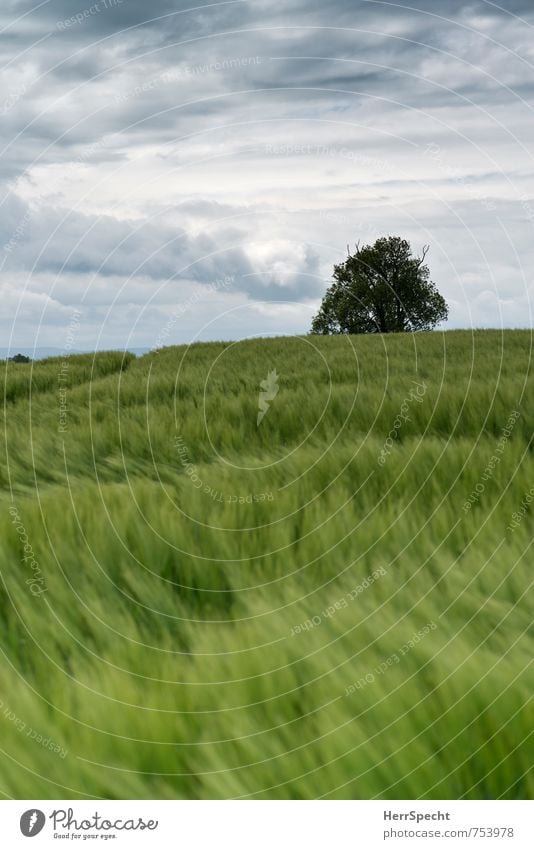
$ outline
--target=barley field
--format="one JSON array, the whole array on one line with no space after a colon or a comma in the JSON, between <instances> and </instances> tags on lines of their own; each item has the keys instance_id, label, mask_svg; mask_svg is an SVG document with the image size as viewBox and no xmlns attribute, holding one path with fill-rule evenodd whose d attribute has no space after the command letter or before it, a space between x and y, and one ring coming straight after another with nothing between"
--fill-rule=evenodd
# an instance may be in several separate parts
<instances>
[{"instance_id":1,"label":"barley field","mask_svg":"<svg viewBox=\"0 0 534 849\"><path fill-rule=\"evenodd\" d=\"M289 337L166 348L141 357L115 352L50 359L28 365L2 364L4 389L0 524L2 690L0 696L1 759L0 790L5 798L206 799L524 799L533 797L532 547L534 484L532 339L530 331L478 331L383 336Z\"/></svg>"}]
</instances>

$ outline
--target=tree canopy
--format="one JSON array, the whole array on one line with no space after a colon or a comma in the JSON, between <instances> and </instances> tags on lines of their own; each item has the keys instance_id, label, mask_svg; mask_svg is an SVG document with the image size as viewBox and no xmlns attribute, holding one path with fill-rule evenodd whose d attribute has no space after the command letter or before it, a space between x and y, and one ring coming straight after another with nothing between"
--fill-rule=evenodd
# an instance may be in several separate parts
<instances>
[{"instance_id":1,"label":"tree canopy","mask_svg":"<svg viewBox=\"0 0 534 849\"><path fill-rule=\"evenodd\" d=\"M334 282L326 292L319 311L312 321L312 333L325 334L397 333L430 330L448 317L448 308L446 302L430 279L429 269L424 263L428 250L425 246L421 257L413 256L409 242L399 237L384 237L378 239L373 245L357 246L353 255L349 251L347 259L334 267Z\"/></svg>"}]
</instances>

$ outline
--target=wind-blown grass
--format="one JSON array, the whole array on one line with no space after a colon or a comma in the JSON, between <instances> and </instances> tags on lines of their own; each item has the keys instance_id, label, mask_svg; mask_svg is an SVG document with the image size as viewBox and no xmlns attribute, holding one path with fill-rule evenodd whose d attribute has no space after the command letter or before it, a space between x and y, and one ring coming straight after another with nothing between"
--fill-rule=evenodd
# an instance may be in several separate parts
<instances>
[{"instance_id":1,"label":"wind-blown grass","mask_svg":"<svg viewBox=\"0 0 534 849\"><path fill-rule=\"evenodd\" d=\"M531 570L532 514L528 508L515 528L510 525L533 481L531 335L527 332L477 331L382 337L290 338L169 348L138 359L115 353L73 358L26 365L6 364L0 519L2 691L2 793L18 798L532 798L532 633ZM281 388L259 428L257 422L259 385L274 368ZM408 641L430 623L433 627L410 646ZM379 577L361 590L366 578L379 570Z\"/></svg>"}]
</instances>

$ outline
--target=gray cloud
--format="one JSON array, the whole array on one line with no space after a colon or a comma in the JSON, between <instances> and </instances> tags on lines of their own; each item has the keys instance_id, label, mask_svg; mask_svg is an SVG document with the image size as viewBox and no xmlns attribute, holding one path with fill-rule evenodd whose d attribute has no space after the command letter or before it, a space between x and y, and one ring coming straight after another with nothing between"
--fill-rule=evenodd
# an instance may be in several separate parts
<instances>
[{"instance_id":1,"label":"gray cloud","mask_svg":"<svg viewBox=\"0 0 534 849\"><path fill-rule=\"evenodd\" d=\"M11 305L25 274L31 275L21 333L27 335L34 310L45 304L51 327L88 290L89 320L98 326L121 281L128 281L128 316L141 315L140 326L150 336L158 308L142 309L160 287L186 298L187 286L205 286L226 275L234 280L232 293L221 293L220 304L238 298L252 305L301 303L313 310L346 243L389 232L403 233L417 244L432 241L433 273L453 305L450 324L522 322L533 282L534 172L530 149L534 89L532 37L534 6L520 0L505 3L415 0L409 4L371 0L292 0L276 6L266 0L198 5L172 0L100 2L54 0L37 8L25 0L7 4L0 10L3 51L0 156L0 287ZM298 312L283 327L298 325ZM210 309L197 306L204 319Z\"/></svg>"},{"instance_id":2,"label":"gray cloud","mask_svg":"<svg viewBox=\"0 0 534 849\"><path fill-rule=\"evenodd\" d=\"M232 278L232 290L263 300L297 301L303 298L316 296L320 293L322 284L317 253L308 246L292 243L276 244L267 256L257 256L248 232L242 228L217 223L214 213L221 219L220 212L224 209L223 223L229 212L235 217L240 209L205 203L188 205L188 213L207 215L212 221L211 231L191 235L182 229L170 226L163 215L154 214L149 221L131 222L118 220L111 216L90 216L66 210L33 209L11 196L8 202L10 218L17 223L12 230L4 224L0 232L0 241L3 245L3 270L5 274L22 270L37 274L50 273L58 275L114 277L151 279L156 282L186 280L207 284L221 278Z\"/></svg>"}]
</instances>

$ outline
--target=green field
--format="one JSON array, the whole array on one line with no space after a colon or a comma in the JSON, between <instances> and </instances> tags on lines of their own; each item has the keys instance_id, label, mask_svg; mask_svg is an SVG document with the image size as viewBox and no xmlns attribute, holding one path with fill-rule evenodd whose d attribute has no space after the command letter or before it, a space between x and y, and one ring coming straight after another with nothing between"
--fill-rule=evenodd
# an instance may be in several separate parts
<instances>
[{"instance_id":1,"label":"green field","mask_svg":"<svg viewBox=\"0 0 534 849\"><path fill-rule=\"evenodd\" d=\"M0 521L2 690L0 696L1 793L13 798L331 798L522 799L534 797L533 758L532 508L534 415L531 332L452 332L415 335L285 338L167 348L140 358L114 353L52 359L29 365L5 364ZM275 369L280 387L259 427L257 421L260 383Z\"/></svg>"}]
</instances>

